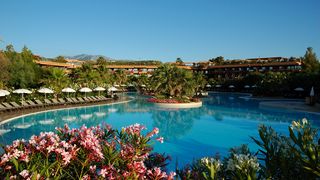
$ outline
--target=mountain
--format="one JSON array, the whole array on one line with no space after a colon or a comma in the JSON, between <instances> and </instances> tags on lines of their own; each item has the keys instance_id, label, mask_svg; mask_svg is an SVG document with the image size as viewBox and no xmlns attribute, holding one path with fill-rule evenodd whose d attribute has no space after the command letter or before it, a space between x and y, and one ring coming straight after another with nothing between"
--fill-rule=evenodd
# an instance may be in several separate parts
<instances>
[{"instance_id":1,"label":"mountain","mask_svg":"<svg viewBox=\"0 0 320 180\"><path fill-rule=\"evenodd\" d=\"M99 58L100 57L102 57L106 59L107 60L112 60L112 58L101 55L95 55L83 54L79 54L81 55L69 56L63 56L67 59L71 59L86 60L95 60Z\"/></svg>"}]
</instances>

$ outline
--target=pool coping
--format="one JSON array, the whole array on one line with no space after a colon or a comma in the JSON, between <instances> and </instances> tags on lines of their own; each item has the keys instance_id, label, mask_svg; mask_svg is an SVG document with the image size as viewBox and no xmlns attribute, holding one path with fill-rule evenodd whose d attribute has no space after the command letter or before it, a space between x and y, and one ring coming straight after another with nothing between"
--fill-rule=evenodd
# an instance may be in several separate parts
<instances>
[{"instance_id":1,"label":"pool coping","mask_svg":"<svg viewBox=\"0 0 320 180\"><path fill-rule=\"evenodd\" d=\"M79 104L79 106L63 107L59 107L51 109L36 111L37 112L32 112L25 114L12 117L8 118L9 119L4 119L0 121L0 125L13 121L19 118L28 116L33 115L34 115L46 112L58 111L70 109L78 109L88 107L105 106L113 105L116 104L120 104L127 103L134 100L134 97L129 97L129 99L116 101L114 102L109 102L98 104L91 104L83 105Z\"/></svg>"}]
</instances>

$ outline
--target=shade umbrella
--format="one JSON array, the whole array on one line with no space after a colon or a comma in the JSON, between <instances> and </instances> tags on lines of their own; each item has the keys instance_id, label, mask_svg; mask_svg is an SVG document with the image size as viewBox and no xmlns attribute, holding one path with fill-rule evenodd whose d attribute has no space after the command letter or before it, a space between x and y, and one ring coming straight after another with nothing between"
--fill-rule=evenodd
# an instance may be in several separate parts
<instances>
[{"instance_id":1,"label":"shade umbrella","mask_svg":"<svg viewBox=\"0 0 320 180\"><path fill-rule=\"evenodd\" d=\"M315 95L314 91L314 87L312 86L310 93L310 96L314 96Z\"/></svg>"},{"instance_id":2,"label":"shade umbrella","mask_svg":"<svg viewBox=\"0 0 320 180\"><path fill-rule=\"evenodd\" d=\"M253 85L252 88L257 88L257 85Z\"/></svg>"},{"instance_id":3,"label":"shade umbrella","mask_svg":"<svg viewBox=\"0 0 320 180\"><path fill-rule=\"evenodd\" d=\"M217 88L223 87L222 86L218 84L219 85L214 86Z\"/></svg>"},{"instance_id":4,"label":"shade umbrella","mask_svg":"<svg viewBox=\"0 0 320 180\"><path fill-rule=\"evenodd\" d=\"M21 100L24 100L24 94L29 94L33 93L29 90L25 89L16 89L18 90L14 90L13 93L20 94L21 94Z\"/></svg>"},{"instance_id":5,"label":"shade umbrella","mask_svg":"<svg viewBox=\"0 0 320 180\"><path fill-rule=\"evenodd\" d=\"M77 91L71 88L67 87L67 88L62 89L62 92L68 93L68 97L69 97L69 93L74 93Z\"/></svg>"},{"instance_id":6,"label":"shade umbrella","mask_svg":"<svg viewBox=\"0 0 320 180\"><path fill-rule=\"evenodd\" d=\"M243 87L247 89L251 87L249 85L245 85L245 86Z\"/></svg>"},{"instance_id":7,"label":"shade umbrella","mask_svg":"<svg viewBox=\"0 0 320 180\"><path fill-rule=\"evenodd\" d=\"M234 85L230 85L227 87L231 88L235 88L235 86Z\"/></svg>"},{"instance_id":8,"label":"shade umbrella","mask_svg":"<svg viewBox=\"0 0 320 180\"><path fill-rule=\"evenodd\" d=\"M37 91L40 93L41 93L45 94L45 100L46 98L46 94L50 94L54 93L55 92L51 89L47 88L42 88Z\"/></svg>"},{"instance_id":9,"label":"shade umbrella","mask_svg":"<svg viewBox=\"0 0 320 180\"><path fill-rule=\"evenodd\" d=\"M100 92L103 91L107 90L106 89L102 87L96 87L94 90L94 91L98 91L100 97Z\"/></svg>"},{"instance_id":10,"label":"shade umbrella","mask_svg":"<svg viewBox=\"0 0 320 180\"><path fill-rule=\"evenodd\" d=\"M293 90L297 91L301 91L299 92L304 91L304 89L300 87L298 87Z\"/></svg>"},{"instance_id":11,"label":"shade umbrella","mask_svg":"<svg viewBox=\"0 0 320 180\"><path fill-rule=\"evenodd\" d=\"M146 87L146 85L144 84L142 84L141 87Z\"/></svg>"},{"instance_id":12,"label":"shade umbrella","mask_svg":"<svg viewBox=\"0 0 320 180\"><path fill-rule=\"evenodd\" d=\"M115 84L114 87L119 87L119 85Z\"/></svg>"},{"instance_id":13,"label":"shade umbrella","mask_svg":"<svg viewBox=\"0 0 320 180\"><path fill-rule=\"evenodd\" d=\"M209 84L207 84L206 87L210 88L212 86Z\"/></svg>"},{"instance_id":14,"label":"shade umbrella","mask_svg":"<svg viewBox=\"0 0 320 180\"><path fill-rule=\"evenodd\" d=\"M6 96L10 94L10 92L9 91L0 89L0 97Z\"/></svg>"},{"instance_id":15,"label":"shade umbrella","mask_svg":"<svg viewBox=\"0 0 320 180\"><path fill-rule=\"evenodd\" d=\"M86 97L86 93L91 92L93 91L91 89L87 87L84 87L80 89L79 92L84 92L85 93L85 97Z\"/></svg>"},{"instance_id":16,"label":"shade umbrella","mask_svg":"<svg viewBox=\"0 0 320 180\"><path fill-rule=\"evenodd\" d=\"M108 90L109 92L118 91L118 89L114 87L112 87L108 88Z\"/></svg>"},{"instance_id":17,"label":"shade umbrella","mask_svg":"<svg viewBox=\"0 0 320 180\"><path fill-rule=\"evenodd\" d=\"M107 89L109 90L107 91L111 92L111 97L113 97L113 93L114 91L118 91L118 89L114 87L111 87Z\"/></svg>"}]
</instances>

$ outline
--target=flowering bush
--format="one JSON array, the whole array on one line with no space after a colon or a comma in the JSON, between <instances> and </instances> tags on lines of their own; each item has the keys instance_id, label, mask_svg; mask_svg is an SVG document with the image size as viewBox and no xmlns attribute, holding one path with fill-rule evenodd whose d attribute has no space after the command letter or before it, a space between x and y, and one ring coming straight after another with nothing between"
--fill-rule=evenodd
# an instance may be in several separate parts
<instances>
[{"instance_id":1,"label":"flowering bush","mask_svg":"<svg viewBox=\"0 0 320 180\"><path fill-rule=\"evenodd\" d=\"M154 98L150 98L146 101L154 103L183 103L196 102L200 102L200 99L196 98L185 99L179 98L181 99L174 98L176 99L170 99Z\"/></svg>"},{"instance_id":2,"label":"flowering bush","mask_svg":"<svg viewBox=\"0 0 320 180\"><path fill-rule=\"evenodd\" d=\"M245 144L239 147L231 148L229 156L224 158L223 162L219 161L219 157L205 157L201 159L196 161L192 164L187 166L183 169L177 172L181 179L205 179L209 180L224 179L256 179L256 176L260 168L258 161L256 157L250 153L248 148Z\"/></svg>"},{"instance_id":3,"label":"flowering bush","mask_svg":"<svg viewBox=\"0 0 320 180\"><path fill-rule=\"evenodd\" d=\"M155 155L151 154L152 149L148 143L159 131L156 127L145 136L141 134L145 127L137 124L123 128L121 131L116 131L107 125L102 128L98 126L89 128L83 126L79 129L70 129L66 124L64 128L57 128L57 133L50 132L46 133L42 133L38 136L32 136L28 141L22 140L17 140L5 148L4 153L1 157L0 168L0 176L9 179L45 179L49 178L66 179L153 179L173 179L174 173L167 174L161 166L165 166L166 158L159 154ZM152 163L152 158L157 160ZM161 141L164 139L157 138Z\"/></svg>"},{"instance_id":4,"label":"flowering bush","mask_svg":"<svg viewBox=\"0 0 320 180\"><path fill-rule=\"evenodd\" d=\"M261 147L258 153L252 154L247 146L243 145L239 147L231 148L229 156L225 157L222 162L216 157L214 158L206 157L199 160L195 161L190 165L185 166L183 169L177 171L177 173L181 179L238 179L242 180L252 179L250 180L259 179L320 179L320 140L317 134L318 130L312 127L310 123L305 119L298 121L293 121L292 124L289 128L289 137L277 134L271 127L262 126L259 128L260 140L253 138L257 145ZM258 158L263 161L260 165L258 161Z\"/></svg>"},{"instance_id":5,"label":"flowering bush","mask_svg":"<svg viewBox=\"0 0 320 180\"><path fill-rule=\"evenodd\" d=\"M264 162L265 166L262 168L266 171L261 175L267 179L271 178L278 179L316 179L320 177L320 140L318 134L318 129L312 127L309 121L305 119L299 121L293 121L291 126L288 128L290 135L289 137L277 134L271 127L260 126L259 130L260 140L253 138L254 141L261 147L259 155Z\"/></svg>"}]
</instances>

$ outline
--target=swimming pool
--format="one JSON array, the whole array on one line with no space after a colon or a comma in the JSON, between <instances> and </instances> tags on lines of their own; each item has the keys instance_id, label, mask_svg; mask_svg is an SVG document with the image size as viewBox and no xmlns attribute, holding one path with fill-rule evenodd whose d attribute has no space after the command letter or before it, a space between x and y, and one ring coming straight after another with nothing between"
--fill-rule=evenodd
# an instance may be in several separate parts
<instances>
[{"instance_id":1,"label":"swimming pool","mask_svg":"<svg viewBox=\"0 0 320 180\"><path fill-rule=\"evenodd\" d=\"M165 152L173 158L169 169L174 168L176 161L181 166L197 158L205 156L213 156L218 153L223 156L227 153L229 148L243 144L248 144L252 150L257 150L257 146L253 142L250 137L258 137L258 128L260 124L271 126L278 132L288 134L288 128L292 120L306 118L311 121L314 126L319 127L319 122L320 116L316 114L288 111L259 109L259 104L260 100L252 100L247 98L243 98L246 94L214 93L209 93L209 97L203 99L203 105L201 108L187 109L161 109L146 101L146 97L128 93L127 95L134 97L134 100L126 103L109 105L102 105L91 107L87 107L50 111L18 118L12 121L0 125L1 133L0 144L10 144L14 140L20 138L28 139L32 134L38 134L43 131L54 131L54 127L61 127L66 123L72 128L84 125L89 126L95 126L104 123L110 124L113 127L119 129L122 127L137 123L143 124L150 130L157 126L160 130L160 134L166 141L162 144L155 142L154 147L156 152Z\"/></svg>"}]
</instances>

